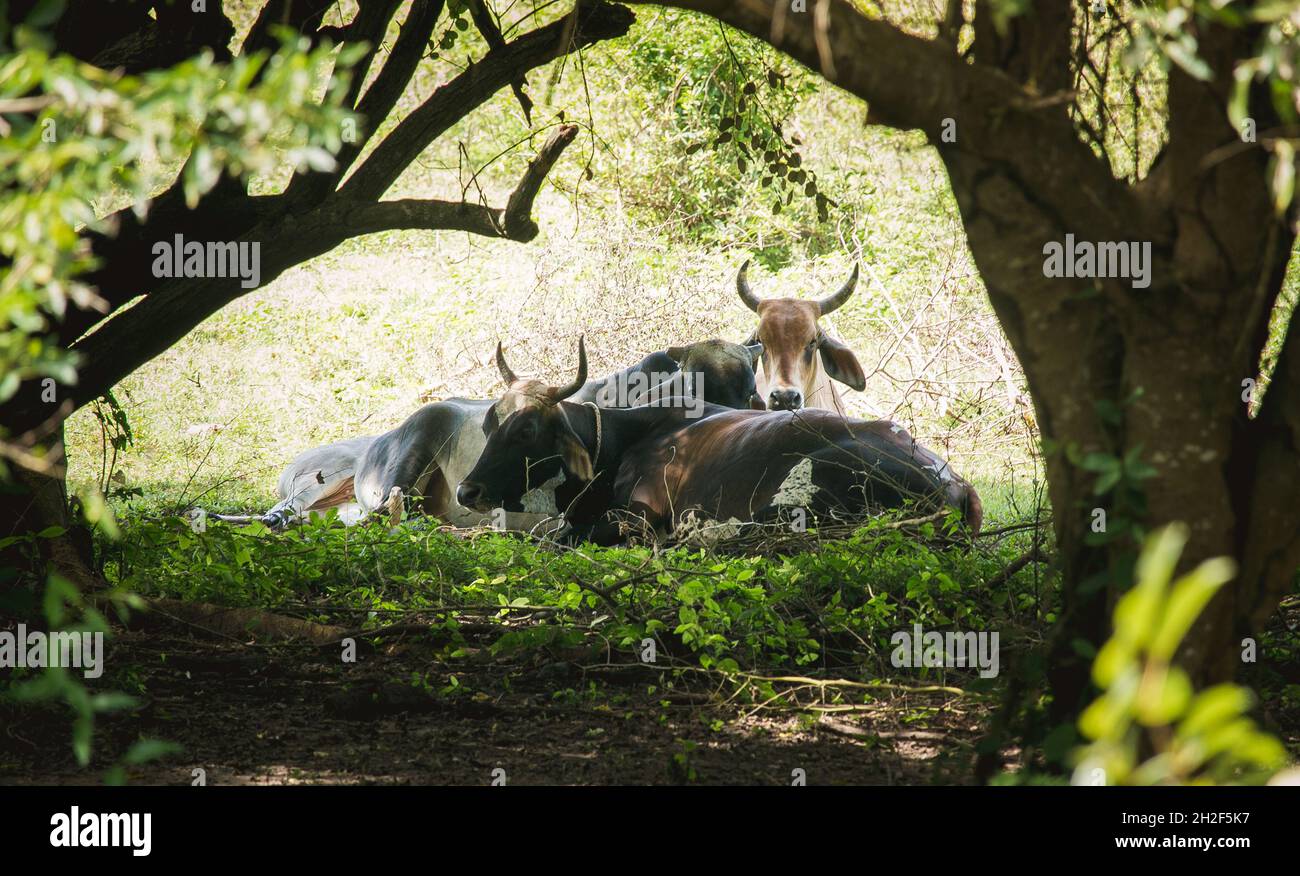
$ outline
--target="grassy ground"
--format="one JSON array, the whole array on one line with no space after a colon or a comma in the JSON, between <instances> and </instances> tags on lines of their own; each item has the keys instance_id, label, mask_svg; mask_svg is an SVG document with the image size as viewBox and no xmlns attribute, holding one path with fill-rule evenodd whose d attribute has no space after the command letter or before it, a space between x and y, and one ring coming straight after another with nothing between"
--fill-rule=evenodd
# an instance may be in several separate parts
<instances>
[{"instance_id":1,"label":"grassy ground","mask_svg":"<svg viewBox=\"0 0 1300 876\"><path fill-rule=\"evenodd\" d=\"M122 540L106 547L106 575L120 587L163 602L112 638L108 673L93 686L135 696L133 707L102 719L93 770L107 770L134 739L163 738L181 746L175 755L128 771L136 783L178 783L203 768L212 782L356 781L486 783L493 768L505 769L513 782L672 783L788 783L793 769L804 769L810 783L969 782L975 743L999 695L1000 682L970 669L908 668L891 660L893 634L914 628L998 631L1000 669L1041 638L1055 589L1037 566L1011 577L1002 572L1027 535L1021 530L966 545L932 523L900 530L882 520L858 532L765 533L760 540L710 549L570 548L492 533L452 533L418 520L345 529L320 522L284 534L216 524L197 534L181 520L131 521ZM68 749L36 745L61 719L55 711L7 713L7 755L0 762L0 781L73 781L83 778ZM194 603L227 605L224 613L196 617ZM308 621L285 639L287 617ZM349 637L357 642L355 660L346 658Z\"/></svg>"}]
</instances>

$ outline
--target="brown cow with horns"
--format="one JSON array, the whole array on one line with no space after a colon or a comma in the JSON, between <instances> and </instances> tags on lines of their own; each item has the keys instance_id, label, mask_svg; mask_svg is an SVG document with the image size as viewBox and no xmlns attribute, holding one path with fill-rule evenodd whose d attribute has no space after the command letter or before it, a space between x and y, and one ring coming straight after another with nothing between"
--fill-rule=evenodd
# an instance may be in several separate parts
<instances>
[{"instance_id":1,"label":"brown cow with horns","mask_svg":"<svg viewBox=\"0 0 1300 876\"><path fill-rule=\"evenodd\" d=\"M848 281L832 295L813 301L790 298L760 299L748 285L747 272L750 262L746 261L737 275L737 290L742 301L759 316L759 324L748 344L763 343L761 374L758 379L758 394L770 410L825 409L844 415L845 407L831 380L839 381L860 392L865 388L866 378L862 367L853 353L844 343L827 335L818 324L819 318L841 307L854 291L859 272L856 265Z\"/></svg>"}]
</instances>

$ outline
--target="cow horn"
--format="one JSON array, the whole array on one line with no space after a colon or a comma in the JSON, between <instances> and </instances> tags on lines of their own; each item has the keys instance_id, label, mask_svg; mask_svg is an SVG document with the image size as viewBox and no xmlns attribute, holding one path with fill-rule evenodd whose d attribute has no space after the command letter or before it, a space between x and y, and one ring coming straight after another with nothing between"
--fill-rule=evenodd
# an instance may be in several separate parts
<instances>
[{"instance_id":1,"label":"cow horn","mask_svg":"<svg viewBox=\"0 0 1300 876\"><path fill-rule=\"evenodd\" d=\"M499 341L496 353L496 362L500 374L508 388L518 379L506 362L503 352L502 343Z\"/></svg>"},{"instance_id":2,"label":"cow horn","mask_svg":"<svg viewBox=\"0 0 1300 876\"><path fill-rule=\"evenodd\" d=\"M554 401L559 402L579 391L585 384L587 380L587 359L584 338L580 335L578 352L579 358L578 370L574 381L566 387L553 389L551 394Z\"/></svg>"},{"instance_id":3,"label":"cow horn","mask_svg":"<svg viewBox=\"0 0 1300 876\"><path fill-rule=\"evenodd\" d=\"M846 283L835 293L818 301L819 311L823 315L833 312L844 304L853 292L858 278L859 266L855 264L852 274Z\"/></svg>"},{"instance_id":4,"label":"cow horn","mask_svg":"<svg viewBox=\"0 0 1300 876\"><path fill-rule=\"evenodd\" d=\"M757 312L760 304L760 299L754 293L747 282L746 273L751 260L746 260L740 269L736 279L737 290L741 299L752 311Z\"/></svg>"}]
</instances>

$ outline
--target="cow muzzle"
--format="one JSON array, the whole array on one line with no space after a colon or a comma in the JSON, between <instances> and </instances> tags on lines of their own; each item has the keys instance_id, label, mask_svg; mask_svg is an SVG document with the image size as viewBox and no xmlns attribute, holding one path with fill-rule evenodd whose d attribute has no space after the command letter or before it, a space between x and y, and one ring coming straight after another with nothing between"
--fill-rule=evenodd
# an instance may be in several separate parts
<instances>
[{"instance_id":1,"label":"cow muzzle","mask_svg":"<svg viewBox=\"0 0 1300 876\"><path fill-rule=\"evenodd\" d=\"M804 402L803 395L799 390L787 388L780 388L769 391L767 406L769 410L798 410L802 408Z\"/></svg>"},{"instance_id":2,"label":"cow muzzle","mask_svg":"<svg viewBox=\"0 0 1300 876\"><path fill-rule=\"evenodd\" d=\"M478 484L470 481L464 481L458 487L456 493L457 502L462 506L476 511L485 512L491 510L490 504L484 500L482 487Z\"/></svg>"}]
</instances>

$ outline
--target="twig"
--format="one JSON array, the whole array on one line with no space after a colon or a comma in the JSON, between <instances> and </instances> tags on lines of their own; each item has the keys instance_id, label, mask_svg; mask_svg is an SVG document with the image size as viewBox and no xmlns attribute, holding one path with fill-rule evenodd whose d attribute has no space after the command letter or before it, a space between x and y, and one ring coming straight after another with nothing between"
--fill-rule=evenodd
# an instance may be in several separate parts
<instances>
[{"instance_id":1,"label":"twig","mask_svg":"<svg viewBox=\"0 0 1300 876\"><path fill-rule=\"evenodd\" d=\"M1045 558L1040 550L1036 541L1032 548L1009 563L1000 571L985 582L986 588L994 588L1001 585L1031 562Z\"/></svg>"}]
</instances>

